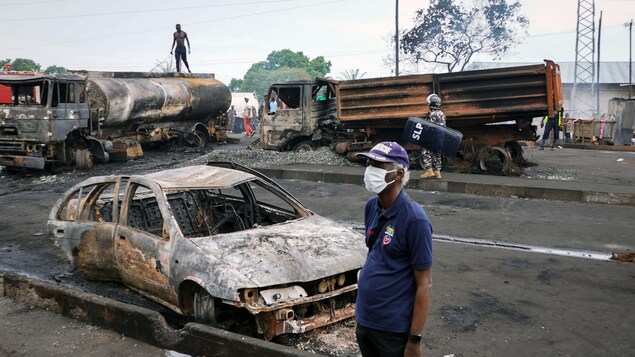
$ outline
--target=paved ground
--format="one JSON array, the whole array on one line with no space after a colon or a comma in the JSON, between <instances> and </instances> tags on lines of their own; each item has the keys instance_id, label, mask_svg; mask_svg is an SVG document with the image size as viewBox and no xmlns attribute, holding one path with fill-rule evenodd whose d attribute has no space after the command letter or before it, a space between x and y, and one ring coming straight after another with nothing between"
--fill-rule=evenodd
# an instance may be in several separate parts
<instances>
[{"instance_id":1,"label":"paved ground","mask_svg":"<svg viewBox=\"0 0 635 357\"><path fill-rule=\"evenodd\" d=\"M528 148L525 156L536 165L527 170L527 175L522 177L502 177L448 173L444 173L444 178L433 184L447 187L457 183L478 184L488 188L489 192L495 192L494 188L509 187L534 187L551 188L547 193L551 194L574 188L591 192L596 192L629 195L635 195L635 152L626 152L578 150L566 148L553 151ZM152 356L161 355L169 352L150 348L145 352L137 352L142 350L138 341L120 338L118 334L105 331L71 321L55 315L48 316L43 320L35 314L31 314L28 306L13 306L0 299L0 319L8 324L2 326L4 343L0 355L65 355L67 351L74 351L84 355L113 355L100 348L107 346L115 346L115 351L127 351L126 355ZM320 173L335 173L361 184L362 167L343 168L337 167L312 167L305 165L297 165L293 167L284 167L279 170L290 172L301 172L307 180L315 179ZM47 326L36 330L35 335L43 339L33 339L25 344L19 337L18 331L35 330L27 326ZM527 262L508 253L511 257L506 267L526 269ZM84 340L87 334L94 343L92 348L82 350L72 341ZM481 299L485 307L492 303L487 295L475 295L471 298ZM544 271L537 271L538 278L553 279L551 275L544 276ZM572 295L580 294L585 295L583 291L576 292L573 285L568 287ZM32 344L48 346L49 350L37 350ZM500 266L492 265L490 272L500 271ZM499 262L500 257L489 257L488 261ZM456 343L463 343L457 335L449 338L457 339ZM511 283L523 281L521 277L516 277ZM600 300L600 296L591 296L587 299ZM598 275L596 281L601 282L606 279ZM417 174L413 171L413 180L416 185ZM517 344L527 336L518 336ZM626 274L630 271L628 267L621 267ZM546 259L539 266L549 263ZM457 315L452 310L446 313ZM11 330L4 326L15 326ZM505 345L515 341L504 341ZM437 284L439 291L444 287ZM550 195L543 199L553 199ZM62 352L54 354L50 350ZM68 336L63 339L60 335ZM555 320L549 324L556 324ZM443 248L439 252L443 254ZM511 318L517 315L511 314Z\"/></svg>"},{"instance_id":2,"label":"paved ground","mask_svg":"<svg viewBox=\"0 0 635 357\"><path fill-rule=\"evenodd\" d=\"M531 164L520 177L509 177L449 172L444 172L441 180L423 180L418 178L421 171L413 170L409 187L430 191L436 191L507 197L536 198L540 199L570 201L586 203L599 203L635 206L635 152L624 152L559 148L553 151L534 148L525 148L525 156ZM339 182L360 184L363 176L364 167L320 166L305 164L298 164L263 168L259 170L268 175L277 178L291 179L318 180L335 183Z\"/></svg>"},{"instance_id":3,"label":"paved ground","mask_svg":"<svg viewBox=\"0 0 635 357\"><path fill-rule=\"evenodd\" d=\"M6 298L0 298L0 326L2 341L0 345L0 357L21 356L47 356L51 357L60 356L110 356L114 357L135 356L168 356L170 352L124 336L113 331L94 326L61 316L55 313L13 301ZM23 336L31 336L27 340Z\"/></svg>"}]
</instances>

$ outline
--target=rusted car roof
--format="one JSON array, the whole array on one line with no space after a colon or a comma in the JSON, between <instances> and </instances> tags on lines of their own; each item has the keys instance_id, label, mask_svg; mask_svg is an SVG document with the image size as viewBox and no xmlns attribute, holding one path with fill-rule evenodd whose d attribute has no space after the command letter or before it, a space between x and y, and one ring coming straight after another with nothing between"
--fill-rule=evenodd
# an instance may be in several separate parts
<instances>
[{"instance_id":1,"label":"rusted car roof","mask_svg":"<svg viewBox=\"0 0 635 357\"><path fill-rule=\"evenodd\" d=\"M243 182L255 179L254 175L245 172L218 167L200 165L162 171L143 176L156 182L163 189L190 188L223 188L230 187Z\"/></svg>"}]
</instances>

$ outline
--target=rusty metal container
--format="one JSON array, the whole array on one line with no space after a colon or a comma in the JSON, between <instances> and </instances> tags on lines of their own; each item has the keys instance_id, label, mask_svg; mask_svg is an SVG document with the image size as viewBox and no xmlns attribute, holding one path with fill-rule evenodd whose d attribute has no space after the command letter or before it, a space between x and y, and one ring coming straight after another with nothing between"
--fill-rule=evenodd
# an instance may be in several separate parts
<instances>
[{"instance_id":1,"label":"rusty metal container","mask_svg":"<svg viewBox=\"0 0 635 357\"><path fill-rule=\"evenodd\" d=\"M447 126L457 128L551 115L564 105L559 65L546 59L544 64L438 74L426 74L342 81L337 88L338 117L345 128L403 128L409 116L422 116L429 111L425 98L432 93L439 95L442 101L442 109L447 117Z\"/></svg>"},{"instance_id":2,"label":"rusty metal container","mask_svg":"<svg viewBox=\"0 0 635 357\"><path fill-rule=\"evenodd\" d=\"M101 125L106 128L123 126L130 124L183 121L204 121L222 114L228 109L231 102L231 94L229 88L210 74L141 73L127 72L82 72L87 78L87 97L88 105L91 110L99 109L98 115L102 120Z\"/></svg>"}]
</instances>

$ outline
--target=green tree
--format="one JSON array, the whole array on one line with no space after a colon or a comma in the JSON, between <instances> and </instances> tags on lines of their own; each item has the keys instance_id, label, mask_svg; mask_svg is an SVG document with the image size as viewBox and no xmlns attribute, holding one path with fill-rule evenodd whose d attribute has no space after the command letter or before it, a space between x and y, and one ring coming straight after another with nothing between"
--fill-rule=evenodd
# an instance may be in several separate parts
<instances>
[{"instance_id":1,"label":"green tree","mask_svg":"<svg viewBox=\"0 0 635 357\"><path fill-rule=\"evenodd\" d=\"M4 65L8 63L11 63L11 59L8 58L4 60L0 60L0 70L4 69Z\"/></svg>"},{"instance_id":2,"label":"green tree","mask_svg":"<svg viewBox=\"0 0 635 357\"><path fill-rule=\"evenodd\" d=\"M46 73L51 74L62 73L66 73L67 71L67 69L63 67L54 65L50 65L52 66L48 66L44 71Z\"/></svg>"},{"instance_id":3,"label":"green tree","mask_svg":"<svg viewBox=\"0 0 635 357\"><path fill-rule=\"evenodd\" d=\"M342 78L346 80L351 80L360 79L367 73L365 72L360 74L360 69L348 69L341 73Z\"/></svg>"},{"instance_id":4,"label":"green tree","mask_svg":"<svg viewBox=\"0 0 635 357\"><path fill-rule=\"evenodd\" d=\"M267 91L271 84L287 82L293 80L314 78L310 75L309 75L305 69L299 68L288 68L284 67L276 70L258 70L249 72L246 74L240 91L247 92L254 92L259 101Z\"/></svg>"},{"instance_id":5,"label":"green tree","mask_svg":"<svg viewBox=\"0 0 635 357\"><path fill-rule=\"evenodd\" d=\"M262 65L265 70L274 70L282 68L299 68L303 69L313 77L317 77L324 76L330 72L331 62L325 60L324 56L319 56L311 60L301 52L294 52L288 49L283 49L283 50L271 52L264 63L258 63L257 65Z\"/></svg>"},{"instance_id":6,"label":"green tree","mask_svg":"<svg viewBox=\"0 0 635 357\"><path fill-rule=\"evenodd\" d=\"M232 78L228 86L232 92L240 92L242 91L243 83L244 82L243 79L240 79Z\"/></svg>"},{"instance_id":7,"label":"green tree","mask_svg":"<svg viewBox=\"0 0 635 357\"><path fill-rule=\"evenodd\" d=\"M412 55L412 59L415 63L424 62L441 64L445 66L448 72L456 70L462 71L477 53L487 54L498 60L520 42L520 37L525 34L530 21L520 13L521 4L517 1L497 0L479 0L472 2L467 2L472 5L466 8L461 1L451 0L431 0L427 10L418 9L414 20L415 24L413 28L405 32L401 40L401 45L405 54Z\"/></svg>"},{"instance_id":8,"label":"green tree","mask_svg":"<svg viewBox=\"0 0 635 357\"><path fill-rule=\"evenodd\" d=\"M315 77L322 77L330 72L331 62L325 60L324 56L319 56L311 60L301 52L294 52L288 49L284 49L279 51L274 51L270 53L265 61L258 62L253 64L246 73L243 79L232 78L229 86L231 91L250 92L255 92L258 98L262 98L268 88L271 84L285 82L292 80L303 79L309 79Z\"/></svg>"},{"instance_id":9,"label":"green tree","mask_svg":"<svg viewBox=\"0 0 635 357\"><path fill-rule=\"evenodd\" d=\"M19 71L29 71L38 72L41 70L41 66L37 63L30 59L16 58L12 63L12 70Z\"/></svg>"}]
</instances>

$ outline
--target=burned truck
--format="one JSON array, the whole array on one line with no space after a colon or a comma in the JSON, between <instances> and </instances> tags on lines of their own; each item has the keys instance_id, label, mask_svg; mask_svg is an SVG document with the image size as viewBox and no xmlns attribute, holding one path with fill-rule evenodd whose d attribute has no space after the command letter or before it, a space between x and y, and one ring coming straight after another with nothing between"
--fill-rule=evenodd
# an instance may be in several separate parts
<instances>
[{"instance_id":1,"label":"burned truck","mask_svg":"<svg viewBox=\"0 0 635 357\"><path fill-rule=\"evenodd\" d=\"M104 162L129 159L144 155L140 144L158 142L204 146L209 140L221 138L226 122L225 114L231 102L230 90L226 85L215 79L213 74L196 74L74 71L66 74L19 76L11 74L0 74L0 88L12 92L0 104L0 166L40 169L57 165L74 165L81 169L91 168L93 161Z\"/></svg>"},{"instance_id":2,"label":"burned truck","mask_svg":"<svg viewBox=\"0 0 635 357\"><path fill-rule=\"evenodd\" d=\"M484 70L477 70L452 73L413 75L340 81L320 78L271 85L266 98L276 96L281 108L274 113L264 113L260 128L260 148L284 151L309 150L319 146L332 146L337 152L353 158L353 153L370 149L377 141L390 140L399 142L409 116L424 117L429 111L425 100L429 94L436 93L442 99L442 109L447 117L447 126L460 131L464 135L459 154L463 163L479 166L486 172L493 156L498 165L524 161L519 141L536 139L536 127L532 125L532 118L553 114L563 106L563 99L559 65L546 59L544 64ZM408 143L402 143L410 153L413 165L421 164L421 147Z\"/></svg>"}]
</instances>

